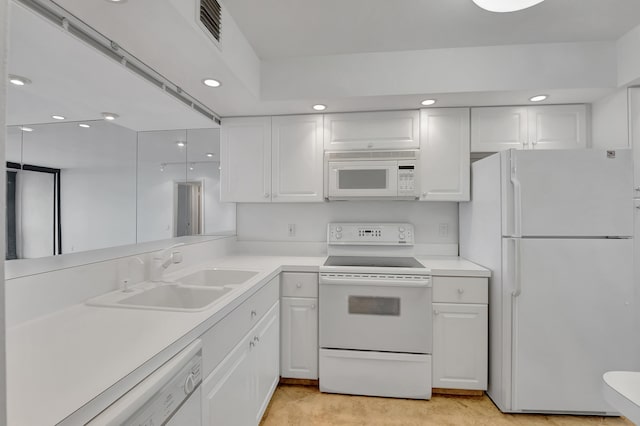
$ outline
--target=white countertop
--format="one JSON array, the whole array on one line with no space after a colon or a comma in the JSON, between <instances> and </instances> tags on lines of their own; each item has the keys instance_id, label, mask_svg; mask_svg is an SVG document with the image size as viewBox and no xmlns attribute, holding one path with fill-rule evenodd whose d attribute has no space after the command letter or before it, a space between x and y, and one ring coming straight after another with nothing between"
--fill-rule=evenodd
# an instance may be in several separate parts
<instances>
[{"instance_id":1,"label":"white countertop","mask_svg":"<svg viewBox=\"0 0 640 426\"><path fill-rule=\"evenodd\" d=\"M640 422L640 372L630 371L610 371L603 374L603 380L605 384L605 397L608 402L630 420L637 424Z\"/></svg>"},{"instance_id":2,"label":"white countertop","mask_svg":"<svg viewBox=\"0 0 640 426\"><path fill-rule=\"evenodd\" d=\"M115 400L234 309L272 278L283 271L303 271L316 272L326 257L227 256L168 274L169 279L174 275L181 276L205 267L239 268L260 271L258 275L234 291L233 295L201 312L180 312L87 306L80 304L8 329L7 336L8 425L44 425L55 424L66 419L71 422L97 412ZM455 257L431 257L417 257L426 266L432 270L432 275L477 276L490 276L489 271L463 259Z\"/></svg>"}]
</instances>

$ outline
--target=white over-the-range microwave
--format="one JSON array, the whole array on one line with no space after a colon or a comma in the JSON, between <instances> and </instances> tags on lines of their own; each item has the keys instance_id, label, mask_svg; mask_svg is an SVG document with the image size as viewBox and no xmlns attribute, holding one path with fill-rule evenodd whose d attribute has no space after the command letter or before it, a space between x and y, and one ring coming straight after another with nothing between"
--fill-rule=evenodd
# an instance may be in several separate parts
<instances>
[{"instance_id":1,"label":"white over-the-range microwave","mask_svg":"<svg viewBox=\"0 0 640 426\"><path fill-rule=\"evenodd\" d=\"M325 152L325 173L324 198L331 200L356 200L379 199L414 200L419 197L419 150L398 150L396 151L365 151Z\"/></svg>"}]
</instances>

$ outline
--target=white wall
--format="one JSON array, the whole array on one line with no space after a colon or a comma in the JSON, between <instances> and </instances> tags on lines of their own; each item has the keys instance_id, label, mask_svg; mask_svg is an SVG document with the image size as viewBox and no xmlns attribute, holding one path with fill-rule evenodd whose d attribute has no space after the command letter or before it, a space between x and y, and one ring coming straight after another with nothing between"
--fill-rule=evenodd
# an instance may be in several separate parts
<instances>
[{"instance_id":1,"label":"white wall","mask_svg":"<svg viewBox=\"0 0 640 426\"><path fill-rule=\"evenodd\" d=\"M61 174L61 199L62 253L68 253L136 243L136 173L134 167L124 165L120 167L62 169Z\"/></svg>"},{"instance_id":2,"label":"white wall","mask_svg":"<svg viewBox=\"0 0 640 426\"><path fill-rule=\"evenodd\" d=\"M629 146L628 123L628 103L627 88L622 88L592 104L592 146L595 148L625 148Z\"/></svg>"},{"instance_id":3,"label":"white wall","mask_svg":"<svg viewBox=\"0 0 640 426\"><path fill-rule=\"evenodd\" d=\"M423 93L445 93L497 91L536 89L610 88L617 87L616 63L616 44L607 42L515 45L397 52L363 53L359 54L293 58L262 61L262 96L264 100L281 100L301 98L322 99L333 97L396 95Z\"/></svg>"},{"instance_id":4,"label":"white wall","mask_svg":"<svg viewBox=\"0 0 640 426\"><path fill-rule=\"evenodd\" d=\"M239 241L249 241L326 242L326 229L329 222L343 221L348 222L408 222L414 224L416 244L458 244L458 204L451 202L435 202L431 203L402 201L340 201L320 203L299 203L237 204L237 235ZM296 237L288 237L288 224L296 224ZM440 235L440 224L449 228L446 235Z\"/></svg>"},{"instance_id":5,"label":"white wall","mask_svg":"<svg viewBox=\"0 0 640 426\"><path fill-rule=\"evenodd\" d=\"M17 175L16 196L16 203L17 253L19 258L35 258L53 255L54 233L54 174L20 170Z\"/></svg>"},{"instance_id":6,"label":"white wall","mask_svg":"<svg viewBox=\"0 0 640 426\"><path fill-rule=\"evenodd\" d=\"M618 86L626 85L635 82L640 81L640 56L638 53L640 50L640 24L618 40L616 45L617 51L617 70Z\"/></svg>"},{"instance_id":7,"label":"white wall","mask_svg":"<svg viewBox=\"0 0 640 426\"><path fill-rule=\"evenodd\" d=\"M0 129L5 129L6 121L6 92L7 72L8 20L8 0L0 0ZM7 420L6 411L6 355L5 344L6 340L5 335L6 312L5 303L5 288L6 284L3 280L0 286L0 424L6 424ZM2 173L0 177L0 199L3 206L0 210L0 223L5 223L6 199L6 173ZM0 258L4 259L6 242L5 230L6 226L0 227ZM0 134L0 163L5 163L5 148L6 132ZM0 276L4 277L4 262L0 262Z\"/></svg>"}]
</instances>

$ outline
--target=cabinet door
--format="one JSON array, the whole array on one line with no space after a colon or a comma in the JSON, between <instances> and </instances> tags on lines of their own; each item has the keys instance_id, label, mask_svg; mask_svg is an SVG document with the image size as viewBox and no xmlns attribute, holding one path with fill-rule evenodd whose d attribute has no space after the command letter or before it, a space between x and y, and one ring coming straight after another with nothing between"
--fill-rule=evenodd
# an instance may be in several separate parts
<instances>
[{"instance_id":1,"label":"cabinet door","mask_svg":"<svg viewBox=\"0 0 640 426\"><path fill-rule=\"evenodd\" d=\"M324 118L324 149L329 151L375 149L414 149L419 147L419 115L418 110L412 111L393 111L360 113L326 114Z\"/></svg>"},{"instance_id":2,"label":"cabinet door","mask_svg":"<svg viewBox=\"0 0 640 426\"><path fill-rule=\"evenodd\" d=\"M421 109L420 124L421 129L420 144L420 154L421 192L420 201L468 201L470 196L470 121L468 108L443 108L439 109Z\"/></svg>"},{"instance_id":3,"label":"cabinet door","mask_svg":"<svg viewBox=\"0 0 640 426\"><path fill-rule=\"evenodd\" d=\"M287 378L309 379L318 380L318 319L317 298L292 298L286 297L282 298L281 311L281 376Z\"/></svg>"},{"instance_id":4,"label":"cabinet door","mask_svg":"<svg viewBox=\"0 0 640 426\"><path fill-rule=\"evenodd\" d=\"M280 321L280 308L277 301L256 328L255 334L252 334L254 344L252 354L252 361L254 365L255 389L256 400L254 407L253 415L255 416L253 424L259 424L279 381L280 373L280 359L279 354L280 342L279 335Z\"/></svg>"},{"instance_id":5,"label":"cabinet door","mask_svg":"<svg viewBox=\"0 0 640 426\"><path fill-rule=\"evenodd\" d=\"M221 194L221 201L232 202L270 202L271 198L271 117L249 117L224 119L221 128L221 162L220 166Z\"/></svg>"},{"instance_id":6,"label":"cabinet door","mask_svg":"<svg viewBox=\"0 0 640 426\"><path fill-rule=\"evenodd\" d=\"M486 390L487 386L488 354L488 322L487 305L433 303L433 325L434 329L433 340L433 387L438 388L459 389Z\"/></svg>"},{"instance_id":7,"label":"cabinet door","mask_svg":"<svg viewBox=\"0 0 640 426\"><path fill-rule=\"evenodd\" d=\"M636 198L640 198L640 87L628 88L628 106L630 147L632 147L634 159L634 195Z\"/></svg>"},{"instance_id":8,"label":"cabinet door","mask_svg":"<svg viewBox=\"0 0 640 426\"><path fill-rule=\"evenodd\" d=\"M587 148L587 105L550 105L548 106L533 106L528 108L528 140L530 148L535 149L566 149Z\"/></svg>"},{"instance_id":9,"label":"cabinet door","mask_svg":"<svg viewBox=\"0 0 640 426\"><path fill-rule=\"evenodd\" d=\"M471 108L471 152L495 152L513 148L516 149L527 149L527 107L487 107Z\"/></svg>"},{"instance_id":10,"label":"cabinet door","mask_svg":"<svg viewBox=\"0 0 640 426\"><path fill-rule=\"evenodd\" d=\"M303 115L301 116L285 116L272 118L272 202L319 202L323 200L323 115Z\"/></svg>"},{"instance_id":11,"label":"cabinet door","mask_svg":"<svg viewBox=\"0 0 640 426\"><path fill-rule=\"evenodd\" d=\"M202 384L202 403L203 426L233 425L244 426L255 424L255 410L250 408L256 405L255 399L252 356L251 349L253 341L245 337L225 359L208 377Z\"/></svg>"}]
</instances>

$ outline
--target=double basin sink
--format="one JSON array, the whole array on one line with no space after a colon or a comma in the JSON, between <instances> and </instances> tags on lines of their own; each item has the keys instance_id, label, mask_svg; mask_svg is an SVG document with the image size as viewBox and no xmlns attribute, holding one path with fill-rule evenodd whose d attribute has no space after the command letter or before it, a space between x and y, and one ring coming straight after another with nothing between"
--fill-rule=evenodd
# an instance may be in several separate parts
<instances>
[{"instance_id":1,"label":"double basin sink","mask_svg":"<svg viewBox=\"0 0 640 426\"><path fill-rule=\"evenodd\" d=\"M87 301L88 305L100 306L177 311L198 311L203 310L231 291L254 277L259 272L253 271L222 269L204 269L177 279L175 283L158 284L146 289L129 292L123 291L116 291Z\"/></svg>"}]
</instances>

